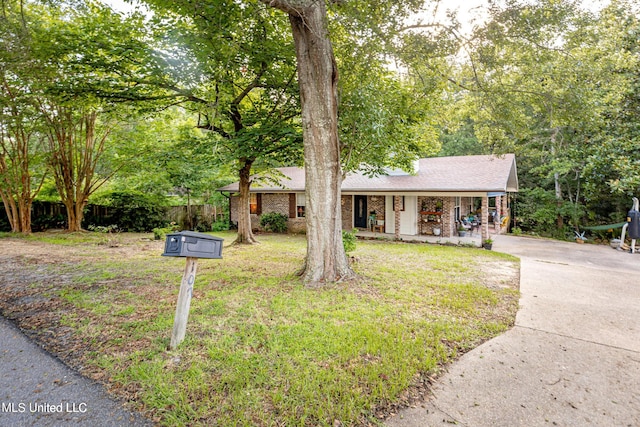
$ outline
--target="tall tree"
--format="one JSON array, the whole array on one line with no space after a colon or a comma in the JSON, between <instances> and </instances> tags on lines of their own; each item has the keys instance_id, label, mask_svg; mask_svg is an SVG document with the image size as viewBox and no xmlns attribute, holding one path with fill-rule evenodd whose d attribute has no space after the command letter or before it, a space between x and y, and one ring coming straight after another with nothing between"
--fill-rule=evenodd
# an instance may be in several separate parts
<instances>
[{"instance_id":1,"label":"tall tree","mask_svg":"<svg viewBox=\"0 0 640 427\"><path fill-rule=\"evenodd\" d=\"M612 1L610 5L603 10L593 27L592 36L594 51L600 57L614 56L617 60L610 62L610 73L618 87L618 96L609 98L612 102L607 104L604 113L606 123L603 132L593 137L593 142L588 153L583 176L585 180L585 195L591 211L599 218L608 219L617 213L625 214L631 205L631 197L640 194L640 159L637 155L640 150L640 6L627 1ZM614 221L621 220L619 215Z\"/></svg>"},{"instance_id":2,"label":"tall tree","mask_svg":"<svg viewBox=\"0 0 640 427\"><path fill-rule=\"evenodd\" d=\"M133 190L160 196L168 194L186 194L188 188L191 195L201 203L211 203L213 198L223 197L215 193L215 189L233 182L234 176L230 165L221 163L212 148L211 133L197 128L197 117L181 107L172 107L165 110L138 116L127 121L125 125L116 127L111 134L112 138L129 142L124 146L110 145L110 149L105 158L111 164L113 158L119 159L123 157L127 159L112 180L102 188L117 191ZM116 163L113 167L119 167L121 163Z\"/></svg>"},{"instance_id":3,"label":"tall tree","mask_svg":"<svg viewBox=\"0 0 640 427\"><path fill-rule=\"evenodd\" d=\"M85 64L105 60L110 53L130 49L135 40L130 34L135 32L136 18L126 21L105 6L89 2L77 4L75 8L50 6L46 10L46 17L50 22L40 31L34 34L34 58L45 66L38 85L37 106L49 144L50 166L60 198L66 207L69 231L80 231L85 208L91 195L114 175L118 167L100 168L109 144L121 143L110 139L110 134L118 121L118 107L99 98L84 88L96 80L103 80L101 69Z\"/></svg>"},{"instance_id":4,"label":"tall tree","mask_svg":"<svg viewBox=\"0 0 640 427\"><path fill-rule=\"evenodd\" d=\"M341 149L338 133L338 69L329 32L328 14L325 2L313 0L260 0L263 2L288 14L295 45L302 112L307 204L307 255L302 275L306 283L316 283L331 282L350 278L354 274L349 265L342 245L340 192L342 180ZM370 23L369 31L377 32L381 29L374 26L383 18L400 18L402 11L412 6L412 2L406 2L406 7L393 2L376 2L370 4L353 6L350 10L336 11L336 17L342 11L347 16L365 15L365 10L370 10L377 19Z\"/></svg>"},{"instance_id":5,"label":"tall tree","mask_svg":"<svg viewBox=\"0 0 640 427\"><path fill-rule=\"evenodd\" d=\"M341 145L342 164L345 174L356 169L371 175L383 174L390 168L401 168L411 173L415 159L437 153L440 147L435 115L440 98L435 94L441 85L432 85L427 88L416 85L412 79L400 77L380 63L359 61L358 55L345 55L349 61L340 56L337 62L347 63L339 85L339 137Z\"/></svg>"},{"instance_id":6,"label":"tall tree","mask_svg":"<svg viewBox=\"0 0 640 427\"><path fill-rule=\"evenodd\" d=\"M408 51L418 55L412 45L403 35L406 31L406 22L420 4L413 2L394 3L380 2L365 5L357 2L339 2L330 13L329 29L338 67L341 71L338 83L338 122L343 172L359 170L369 174L384 174L388 168L400 168L410 172L415 159L436 153L439 147L437 124L437 113L441 105L440 93L444 88L443 79L417 75L407 67Z\"/></svg>"},{"instance_id":7,"label":"tall tree","mask_svg":"<svg viewBox=\"0 0 640 427\"><path fill-rule=\"evenodd\" d=\"M293 56L289 49L291 42L284 32L286 21L261 3L243 5L235 1L209 2L198 4L187 1L171 1L151 0L147 1L166 22L160 26L166 48L171 53L156 61L159 67L137 82L145 85L160 87L179 98L182 105L198 115L198 127L212 132L211 147L221 162L234 163L240 182L239 213L237 243L256 243L251 226L250 197L251 176L256 173L283 163L300 162L299 110Z\"/></svg>"},{"instance_id":8,"label":"tall tree","mask_svg":"<svg viewBox=\"0 0 640 427\"><path fill-rule=\"evenodd\" d=\"M581 178L587 156L595 136L601 134L605 126L607 107L618 103L627 78L615 70L630 58L619 50L601 49L595 41L598 33L596 17L580 8L576 1L561 2L542 0L534 3L510 0L502 6L495 4L491 7L488 23L476 29L468 46L469 60L462 76L464 98L478 138L493 151L517 150L521 155L521 170L529 171L521 182L526 185L526 176L534 178L530 185L543 187L555 195L556 228L562 234L566 218L576 227L582 212L583 183Z\"/></svg>"},{"instance_id":9,"label":"tall tree","mask_svg":"<svg viewBox=\"0 0 640 427\"><path fill-rule=\"evenodd\" d=\"M46 175L44 163L44 140L35 127L34 116L28 114L23 106L15 103L16 97L15 89L3 76L2 81L3 90L2 103L4 107L0 115L0 193L12 232L31 233L31 206L43 183Z\"/></svg>"},{"instance_id":10,"label":"tall tree","mask_svg":"<svg viewBox=\"0 0 640 427\"><path fill-rule=\"evenodd\" d=\"M13 232L31 233L31 206L41 187L46 175L44 164L44 142L38 121L37 111L34 107L34 84L41 76L42 67L34 58L32 49L33 29L40 27L42 23L37 14L31 14L22 3L9 1L2 2L0 18L0 195Z\"/></svg>"},{"instance_id":11,"label":"tall tree","mask_svg":"<svg viewBox=\"0 0 640 427\"><path fill-rule=\"evenodd\" d=\"M2 194L14 230L29 231L30 204L40 184L33 186L30 170L36 161L46 158L34 149L33 141L46 141L46 157L60 197L67 209L69 231L80 230L84 209L90 195L112 175L117 168L100 168L115 115L113 107L95 96L95 91L86 90L96 81L104 81L102 70L86 63L104 62L107 55L114 63L117 55L132 55L132 49L126 44L135 39L130 36L137 25L128 25L109 9L94 3L76 3L73 8L65 4L28 2L3 2L2 29L7 35L0 40L6 45L2 63L3 97L12 108L2 110L3 179ZM16 213L22 219L16 223Z\"/></svg>"},{"instance_id":12,"label":"tall tree","mask_svg":"<svg viewBox=\"0 0 640 427\"><path fill-rule=\"evenodd\" d=\"M69 231L81 231L85 208L91 195L114 174L114 169L104 176L96 173L100 162L106 150L106 145L111 131L110 126L100 126L98 119L98 111L94 110L84 111L78 111L78 108L43 106L41 110L47 122L46 134L49 145L49 160L52 173L59 196L66 208L67 216L67 227Z\"/></svg>"},{"instance_id":13,"label":"tall tree","mask_svg":"<svg viewBox=\"0 0 640 427\"><path fill-rule=\"evenodd\" d=\"M295 44L302 114L306 185L307 254L302 274L305 282L312 283L333 282L351 278L354 274L349 265L342 242L341 206L340 202L342 175L338 129L338 113L337 90L338 72L328 31L327 11L324 1L263 1L267 4L288 13Z\"/></svg>"},{"instance_id":14,"label":"tall tree","mask_svg":"<svg viewBox=\"0 0 640 427\"><path fill-rule=\"evenodd\" d=\"M247 204L250 172L257 160L264 157L272 158L283 151L274 139L279 133L274 131L288 124L297 124L290 108L282 109L291 105L288 88L295 88L290 70L293 48L281 25L283 16L270 11L269 7L258 8L254 2L171 2L154 0L148 2L161 11L173 10L176 20L184 19L185 40L191 37L189 52L198 59L193 63L207 64L205 68L194 67L198 78L189 80L195 83L205 81L205 85L180 85L159 83L169 90L182 95L198 109L203 120L201 126L217 133L228 147L239 147L235 157L238 162L241 188L241 210L239 229L248 223ZM340 143L337 131L337 67L329 37L326 4L318 1L262 1L266 5L287 12L295 49L302 118L305 168L307 172L308 226L308 252L304 272L304 280L311 283L333 281L352 276L341 242L340 197L341 170ZM378 40L393 36L385 33L385 17L396 23L402 18L397 12L406 11L408 7L391 1L352 5L346 4L331 16L359 17L360 34L375 33ZM251 236L242 236L239 232L239 239L251 240ZM371 56L376 57L382 49L378 48ZM412 7L421 2L411 0ZM372 15L376 21L366 23Z\"/></svg>"}]
</instances>

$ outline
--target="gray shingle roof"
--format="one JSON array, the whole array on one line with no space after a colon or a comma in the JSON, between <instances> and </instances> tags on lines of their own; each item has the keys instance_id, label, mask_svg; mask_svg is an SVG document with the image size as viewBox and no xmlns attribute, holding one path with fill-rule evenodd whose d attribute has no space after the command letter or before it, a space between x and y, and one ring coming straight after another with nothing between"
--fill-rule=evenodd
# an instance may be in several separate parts
<instances>
[{"instance_id":1,"label":"gray shingle roof","mask_svg":"<svg viewBox=\"0 0 640 427\"><path fill-rule=\"evenodd\" d=\"M385 175L374 177L369 177L357 172L348 174L342 185L342 193L409 192L514 192L518 191L517 168L514 154L490 155L441 157L419 159L419 169L417 175ZM276 185L272 182L255 182L251 188L251 192L299 192L305 189L305 174L303 168L293 167L287 167L278 169L286 178L279 178L280 186ZM238 192L238 182L218 189L218 191Z\"/></svg>"}]
</instances>

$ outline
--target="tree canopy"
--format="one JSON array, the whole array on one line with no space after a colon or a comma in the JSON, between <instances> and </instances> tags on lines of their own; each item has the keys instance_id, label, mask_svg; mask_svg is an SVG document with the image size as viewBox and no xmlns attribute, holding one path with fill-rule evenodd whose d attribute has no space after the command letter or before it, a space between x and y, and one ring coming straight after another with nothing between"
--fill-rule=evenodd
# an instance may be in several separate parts
<instances>
[{"instance_id":1,"label":"tree canopy","mask_svg":"<svg viewBox=\"0 0 640 427\"><path fill-rule=\"evenodd\" d=\"M430 50L448 56L446 73L450 86L448 105L453 113L442 133L443 140L451 144L466 141L463 150L478 146L472 141L477 138L485 152L498 153L512 151L518 155L522 191L518 199L527 199L523 206L529 208L518 213L523 224L533 229L563 235L565 222L576 228L587 222L606 221L629 202L613 195L637 193L637 156L631 153L637 146L637 131L630 116L636 113L638 62L638 11L630 2L614 1L598 14L582 9L579 2L561 2L542 0L535 2L511 0L490 3L486 22L476 26L468 37L452 36L451 28L444 29L422 42L421 46L438 46Z\"/></svg>"},{"instance_id":2,"label":"tree canopy","mask_svg":"<svg viewBox=\"0 0 640 427\"><path fill-rule=\"evenodd\" d=\"M182 192L209 198L215 182L229 182L231 172L241 181L243 199L238 241L252 241L248 198L251 176L284 165L303 165L333 173L329 181L337 184L345 173L357 169L376 175L391 166L409 169L414 159L422 156L515 152L518 157L521 188L517 216L521 227L562 236L567 226L616 221L640 188L640 165L638 159L640 65L638 7L631 1L615 0L599 11L584 10L579 1L488 1L486 17L465 34L454 14L447 21L419 22L414 16L425 4L421 1L397 2L213 1L199 2L148 0L149 14L121 15L94 1L2 2L0 68L2 83L0 121L0 194L13 231L30 231L30 205L43 185L56 187L60 198L77 217L96 189L132 187L158 193ZM316 60L307 77L315 80L323 70L324 84L307 93L303 65ZM305 59L308 37L317 37L327 50ZM336 209L337 197L321 195ZM317 188L307 190L310 196L323 193ZM336 215L325 210L323 222ZM338 248L339 235L328 238Z\"/></svg>"}]
</instances>

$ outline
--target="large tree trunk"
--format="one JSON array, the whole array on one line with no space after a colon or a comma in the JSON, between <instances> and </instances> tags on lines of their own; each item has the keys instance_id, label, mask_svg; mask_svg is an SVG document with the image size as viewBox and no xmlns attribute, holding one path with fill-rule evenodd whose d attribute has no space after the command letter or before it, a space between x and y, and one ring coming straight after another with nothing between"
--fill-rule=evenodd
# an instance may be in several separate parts
<instances>
[{"instance_id":1,"label":"large tree trunk","mask_svg":"<svg viewBox=\"0 0 640 427\"><path fill-rule=\"evenodd\" d=\"M12 196L6 194L4 191L0 190L0 194L2 198L5 210L12 232L20 232L19 227L17 205L16 207L15 201Z\"/></svg>"},{"instance_id":2,"label":"large tree trunk","mask_svg":"<svg viewBox=\"0 0 640 427\"><path fill-rule=\"evenodd\" d=\"M33 200L40 189L44 180L44 176L34 193L31 185L32 177L30 167L30 138L22 129L9 129L14 135L13 144L10 138L0 139L0 176L2 180L0 184L0 193L8 220L11 226L12 232L31 233L31 209ZM7 151L12 154L8 164L6 155Z\"/></svg>"},{"instance_id":3,"label":"large tree trunk","mask_svg":"<svg viewBox=\"0 0 640 427\"><path fill-rule=\"evenodd\" d=\"M88 201L86 199L83 201L63 200L67 213L67 231L72 232L82 231L82 223L84 216L84 209Z\"/></svg>"},{"instance_id":4,"label":"large tree trunk","mask_svg":"<svg viewBox=\"0 0 640 427\"><path fill-rule=\"evenodd\" d=\"M20 226L18 231L26 234L31 233L31 213L32 199L29 197L25 198L21 198L18 202L18 206L19 220Z\"/></svg>"},{"instance_id":5,"label":"large tree trunk","mask_svg":"<svg viewBox=\"0 0 640 427\"><path fill-rule=\"evenodd\" d=\"M81 166L76 164L74 158L78 155L75 151L74 134L61 132L56 135L59 138L51 140L52 166L53 174L57 190L63 204L65 205L67 217L67 231L72 232L81 231L81 225L83 217L83 211L84 205L79 198L86 198L80 188L84 181L85 177L80 174Z\"/></svg>"},{"instance_id":6,"label":"large tree trunk","mask_svg":"<svg viewBox=\"0 0 640 427\"><path fill-rule=\"evenodd\" d=\"M17 233L31 233L31 210L34 197L31 191L31 186L30 182L31 176L28 167L28 162L23 162L18 169L19 176L17 180L12 180L8 175L10 174L3 159L0 162L0 173L5 175L4 182L0 183L4 188L0 189L0 193L8 220L10 224L12 232ZM16 186L15 181L21 182Z\"/></svg>"},{"instance_id":7,"label":"large tree trunk","mask_svg":"<svg viewBox=\"0 0 640 427\"><path fill-rule=\"evenodd\" d=\"M8 220L11 227L12 232L17 233L23 231L22 226L21 212L11 191L11 187L7 184L7 189L0 188L0 194L2 198ZM31 232L30 228L24 232Z\"/></svg>"},{"instance_id":8,"label":"large tree trunk","mask_svg":"<svg viewBox=\"0 0 640 427\"><path fill-rule=\"evenodd\" d=\"M300 7L288 9L296 50L298 73L301 97L306 184L307 256L302 274L304 282L311 285L344 280L354 276L345 253L342 240L341 201L340 203L342 175L337 127L337 85L338 73L327 28L326 7L324 1L306 1L304 6L297 2Z\"/></svg>"},{"instance_id":9,"label":"large tree trunk","mask_svg":"<svg viewBox=\"0 0 640 427\"><path fill-rule=\"evenodd\" d=\"M252 244L257 242L252 232L250 208L250 173L253 162L254 161L245 159L242 167L239 172L240 181L239 182L239 192L238 219L238 234L235 243L241 244Z\"/></svg>"},{"instance_id":10,"label":"large tree trunk","mask_svg":"<svg viewBox=\"0 0 640 427\"><path fill-rule=\"evenodd\" d=\"M81 226L84 214L84 210L92 193L98 189L109 177L95 181L94 176L98 162L105 151L105 144L110 131L108 127L100 137L96 137L96 131L98 111L86 112L80 119L75 119L73 111L59 107L57 115L50 117L49 123L50 129L48 137L50 148L52 169L57 191L67 211L67 230L73 232L82 230Z\"/></svg>"}]
</instances>

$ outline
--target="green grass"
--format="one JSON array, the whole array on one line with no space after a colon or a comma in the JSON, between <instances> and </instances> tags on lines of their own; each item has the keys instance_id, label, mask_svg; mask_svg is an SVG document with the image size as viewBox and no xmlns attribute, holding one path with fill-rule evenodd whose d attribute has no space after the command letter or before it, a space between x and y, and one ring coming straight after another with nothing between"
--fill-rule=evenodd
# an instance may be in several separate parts
<instances>
[{"instance_id":1,"label":"green grass","mask_svg":"<svg viewBox=\"0 0 640 427\"><path fill-rule=\"evenodd\" d=\"M48 243L57 245L70 246L87 243L98 244L102 244L105 238L105 234L101 233L90 233L84 232L66 233L62 232L36 233L25 235L17 235L13 233L4 233L0 233L0 238L14 237L18 237L25 240L30 241Z\"/></svg>"},{"instance_id":2,"label":"green grass","mask_svg":"<svg viewBox=\"0 0 640 427\"><path fill-rule=\"evenodd\" d=\"M514 322L519 292L513 287L487 287L488 274L481 266L496 263L518 264L513 257L476 249L359 240L355 252L358 280L307 290L294 275L305 253L304 237L280 235L260 235L261 244L249 247L224 247L222 260L200 260L185 340L175 352L167 350L184 259L160 257L162 243L148 243L154 250L141 246L138 238L123 237L128 256L105 249L82 265L71 263L52 266L75 276L73 282L59 294L74 309L63 319L92 342L86 363L94 373L104 371L116 387L159 420L162 425L331 426L337 420L348 426L377 421L375 411L397 401L419 376L432 375L457 355L508 329ZM97 246L94 240L72 236L68 243L35 235L28 239L52 245ZM231 233L215 233L230 242L234 239Z\"/></svg>"}]
</instances>

